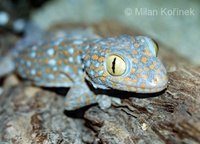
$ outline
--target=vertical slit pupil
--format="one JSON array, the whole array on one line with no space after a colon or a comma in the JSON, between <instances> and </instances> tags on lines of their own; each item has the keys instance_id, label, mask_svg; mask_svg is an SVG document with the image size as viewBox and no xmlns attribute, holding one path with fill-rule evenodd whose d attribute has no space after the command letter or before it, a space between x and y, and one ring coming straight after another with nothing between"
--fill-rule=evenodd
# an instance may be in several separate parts
<instances>
[{"instance_id":1,"label":"vertical slit pupil","mask_svg":"<svg viewBox=\"0 0 200 144\"><path fill-rule=\"evenodd\" d=\"M115 57L112 63L112 70L114 74L115 72L115 67L116 57Z\"/></svg>"}]
</instances>

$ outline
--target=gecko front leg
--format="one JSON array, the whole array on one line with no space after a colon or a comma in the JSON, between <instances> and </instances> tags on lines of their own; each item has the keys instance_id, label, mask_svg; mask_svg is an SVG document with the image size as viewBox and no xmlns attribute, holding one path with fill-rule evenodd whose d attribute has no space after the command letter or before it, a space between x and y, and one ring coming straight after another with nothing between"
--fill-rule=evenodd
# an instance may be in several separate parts
<instances>
[{"instance_id":1,"label":"gecko front leg","mask_svg":"<svg viewBox=\"0 0 200 144\"><path fill-rule=\"evenodd\" d=\"M99 94L95 95L89 88L85 82L82 83L78 85L77 84L71 87L69 91L66 96L65 101L65 109L68 110L74 110L81 107L85 107L84 106L96 103L98 103L101 109L106 109L110 107L112 102L113 101L119 103L119 98L118 100L110 98L109 96L105 95L101 95Z\"/></svg>"}]
</instances>

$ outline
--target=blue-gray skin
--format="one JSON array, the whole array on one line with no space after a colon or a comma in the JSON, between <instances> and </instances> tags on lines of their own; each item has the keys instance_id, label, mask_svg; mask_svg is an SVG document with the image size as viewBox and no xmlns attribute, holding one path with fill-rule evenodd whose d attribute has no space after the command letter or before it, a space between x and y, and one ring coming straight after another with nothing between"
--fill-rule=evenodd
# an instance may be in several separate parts
<instances>
[{"instance_id":1,"label":"blue-gray skin","mask_svg":"<svg viewBox=\"0 0 200 144\"><path fill-rule=\"evenodd\" d=\"M168 79L167 77L165 68L156 56L157 49L155 43L150 38L139 36L134 38L126 35L121 35L117 37L106 38L102 39L98 37L95 37L96 40L92 40L92 36L84 35L81 37L63 38L59 38L55 40L46 41L45 43L36 44L29 48L22 50L18 55L16 59L16 66L18 74L22 77L29 80L35 85L49 87L70 87L70 89L66 96L65 103L65 109L72 110L94 103L99 103L99 106L103 109L110 107L112 100L117 103L120 103L120 99L116 98L111 98L107 95L95 95L89 88L85 81L85 79L89 80L95 88L107 89L111 88L124 91L143 93L152 93L160 91L166 88Z\"/></svg>"}]
</instances>

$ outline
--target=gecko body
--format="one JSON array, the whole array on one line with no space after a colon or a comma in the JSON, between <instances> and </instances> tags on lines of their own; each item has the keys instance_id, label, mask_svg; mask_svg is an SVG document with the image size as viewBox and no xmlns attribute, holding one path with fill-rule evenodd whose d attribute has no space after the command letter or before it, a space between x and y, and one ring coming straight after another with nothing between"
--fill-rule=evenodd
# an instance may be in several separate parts
<instances>
[{"instance_id":1,"label":"gecko body","mask_svg":"<svg viewBox=\"0 0 200 144\"><path fill-rule=\"evenodd\" d=\"M116 37L102 38L89 36L82 33L81 36L76 37L76 34L71 37L63 37L34 44L34 45L19 52L16 58L16 70L19 75L36 85L48 87L71 87L65 98L65 108L68 110L72 110L94 103L99 103L99 106L103 109L110 107L112 100L109 96L99 94L95 95L89 88L85 81L86 78L96 88L107 89L111 88L124 91L142 93L153 93L161 91L167 87L168 79L166 69L157 57L157 46L153 40L147 37L143 36L132 37L127 35L120 35ZM116 97L114 100L120 102Z\"/></svg>"}]
</instances>

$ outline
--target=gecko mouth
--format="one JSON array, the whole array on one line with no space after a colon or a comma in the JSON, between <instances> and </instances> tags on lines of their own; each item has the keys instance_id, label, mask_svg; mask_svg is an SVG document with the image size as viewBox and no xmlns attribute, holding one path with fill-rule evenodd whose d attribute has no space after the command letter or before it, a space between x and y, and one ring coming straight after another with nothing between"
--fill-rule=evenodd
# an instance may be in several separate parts
<instances>
[{"instance_id":1,"label":"gecko mouth","mask_svg":"<svg viewBox=\"0 0 200 144\"><path fill-rule=\"evenodd\" d=\"M94 77L100 80L101 82L102 80L102 79L106 81L105 84L105 86L113 89L118 90L130 92L143 93L154 93L159 92L167 88L167 79L166 82L162 82L162 84L156 85L151 87L147 87L147 86L143 84L136 86L138 85L125 84L122 82L114 80L116 81L113 81L109 79L105 79L105 77Z\"/></svg>"},{"instance_id":2,"label":"gecko mouth","mask_svg":"<svg viewBox=\"0 0 200 144\"><path fill-rule=\"evenodd\" d=\"M122 87L110 87L117 90L120 90L129 92L144 93L154 93L159 92L165 89L166 87L167 89L167 84L165 84L165 85L153 88L149 88L145 87L146 88L142 87L138 87L131 85L117 84L121 86Z\"/></svg>"}]
</instances>

